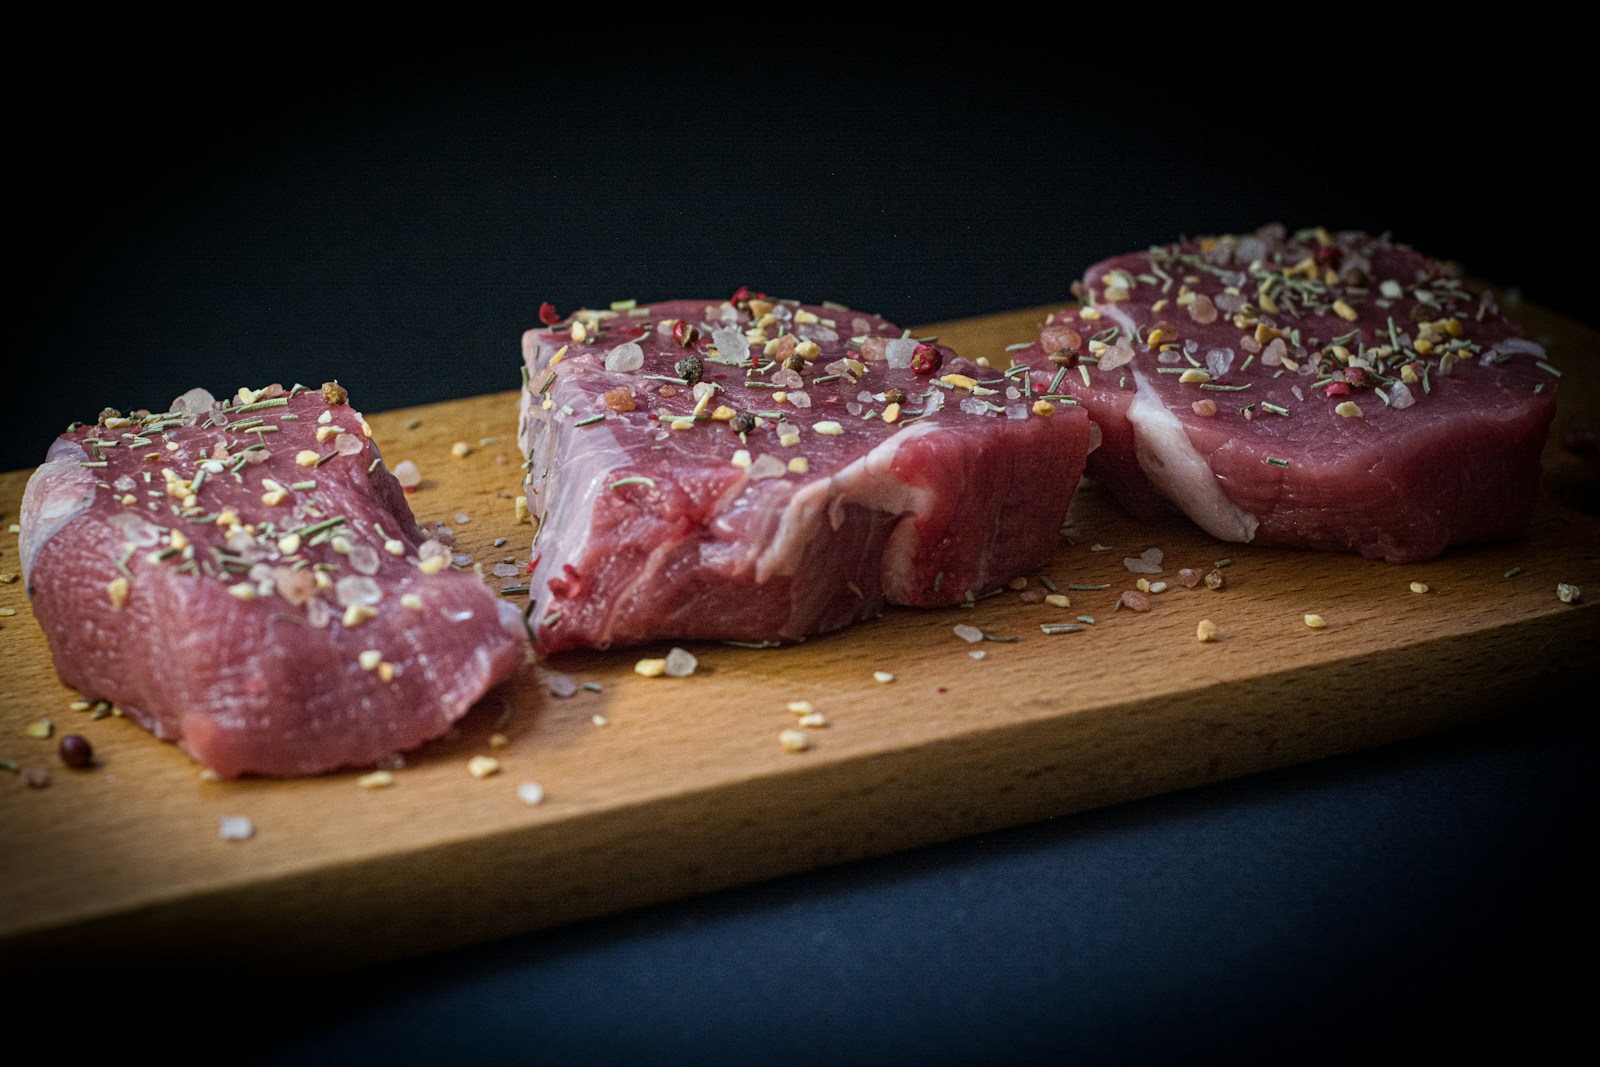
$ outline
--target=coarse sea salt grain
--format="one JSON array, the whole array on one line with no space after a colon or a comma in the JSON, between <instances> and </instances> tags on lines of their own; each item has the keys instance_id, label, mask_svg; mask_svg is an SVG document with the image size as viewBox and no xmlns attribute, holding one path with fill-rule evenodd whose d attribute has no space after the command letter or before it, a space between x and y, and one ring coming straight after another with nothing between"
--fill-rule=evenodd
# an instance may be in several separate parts
<instances>
[{"instance_id":1,"label":"coarse sea salt grain","mask_svg":"<svg viewBox=\"0 0 1600 1067\"><path fill-rule=\"evenodd\" d=\"M728 326L713 330L713 342L722 358L742 363L749 358L749 343L743 332L736 326Z\"/></svg>"},{"instance_id":2,"label":"coarse sea salt grain","mask_svg":"<svg viewBox=\"0 0 1600 1067\"><path fill-rule=\"evenodd\" d=\"M666 656L664 674L673 677L685 677L693 675L698 665L698 659L691 653L680 647L673 647Z\"/></svg>"},{"instance_id":3,"label":"coarse sea salt grain","mask_svg":"<svg viewBox=\"0 0 1600 1067\"><path fill-rule=\"evenodd\" d=\"M254 836L255 830L253 823L247 816L222 816L219 820L219 835L223 840L234 841L240 841L249 839Z\"/></svg>"},{"instance_id":4,"label":"coarse sea salt grain","mask_svg":"<svg viewBox=\"0 0 1600 1067\"><path fill-rule=\"evenodd\" d=\"M953 632L956 636L969 643L977 643L983 639L983 633L979 628L965 624L959 624L953 627Z\"/></svg>"},{"instance_id":5,"label":"coarse sea salt grain","mask_svg":"<svg viewBox=\"0 0 1600 1067\"><path fill-rule=\"evenodd\" d=\"M421 474L415 463L409 460L404 460L397 464L392 471L398 483L404 488L415 488L421 481Z\"/></svg>"},{"instance_id":6,"label":"coarse sea salt grain","mask_svg":"<svg viewBox=\"0 0 1600 1067\"><path fill-rule=\"evenodd\" d=\"M910 367L913 355L918 343L914 338L896 338L888 342L885 348L885 360L889 367L895 369L905 369Z\"/></svg>"},{"instance_id":7,"label":"coarse sea salt grain","mask_svg":"<svg viewBox=\"0 0 1600 1067\"><path fill-rule=\"evenodd\" d=\"M607 371L628 373L639 370L644 364L643 349L635 342L629 341L615 347L607 353L604 366Z\"/></svg>"},{"instance_id":8,"label":"coarse sea salt grain","mask_svg":"<svg viewBox=\"0 0 1600 1067\"><path fill-rule=\"evenodd\" d=\"M1147 574L1158 574L1163 572L1162 562L1164 555L1163 551L1157 547L1145 550L1138 559L1130 557L1123 560L1125 568L1132 573Z\"/></svg>"},{"instance_id":9,"label":"coarse sea salt grain","mask_svg":"<svg viewBox=\"0 0 1600 1067\"><path fill-rule=\"evenodd\" d=\"M542 803L545 798L545 791L541 784L529 781L520 783L517 788L517 794L522 803L531 806L536 806Z\"/></svg>"}]
</instances>

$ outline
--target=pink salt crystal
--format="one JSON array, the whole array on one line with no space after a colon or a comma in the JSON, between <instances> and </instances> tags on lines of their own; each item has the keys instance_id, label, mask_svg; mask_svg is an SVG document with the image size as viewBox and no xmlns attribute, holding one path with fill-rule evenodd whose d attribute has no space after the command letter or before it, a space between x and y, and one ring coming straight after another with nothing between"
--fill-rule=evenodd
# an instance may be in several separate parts
<instances>
[{"instance_id":1,"label":"pink salt crystal","mask_svg":"<svg viewBox=\"0 0 1600 1067\"><path fill-rule=\"evenodd\" d=\"M1219 312L1212 300L1204 294L1198 294L1188 306L1187 311L1191 320L1198 324L1208 325L1216 321Z\"/></svg>"},{"instance_id":2,"label":"pink salt crystal","mask_svg":"<svg viewBox=\"0 0 1600 1067\"><path fill-rule=\"evenodd\" d=\"M1134 590L1128 590L1121 593L1119 599L1120 606L1139 612L1145 612L1149 610L1151 605L1148 597Z\"/></svg>"}]
</instances>

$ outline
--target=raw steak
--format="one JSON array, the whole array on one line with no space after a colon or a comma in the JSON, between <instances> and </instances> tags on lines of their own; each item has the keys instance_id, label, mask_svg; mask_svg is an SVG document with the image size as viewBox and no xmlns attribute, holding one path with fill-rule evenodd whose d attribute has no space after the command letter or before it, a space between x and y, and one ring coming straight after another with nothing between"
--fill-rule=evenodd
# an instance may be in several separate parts
<instances>
[{"instance_id":1,"label":"raw steak","mask_svg":"<svg viewBox=\"0 0 1600 1067\"><path fill-rule=\"evenodd\" d=\"M540 528L535 543L530 628L541 651L634 644L662 637L788 642L877 615L886 602L921 606L954 605L997 587L1049 559L1081 472L1091 433L1087 418L1068 398L1043 402L1024 372L1008 377L906 336L882 319L835 306L768 300L742 291L727 303L687 300L576 315L570 322L525 333L526 382L521 425L530 509Z\"/></svg>"},{"instance_id":2,"label":"raw steak","mask_svg":"<svg viewBox=\"0 0 1600 1067\"><path fill-rule=\"evenodd\" d=\"M498 600L471 574L452 572L449 546L422 533L344 390L331 382L320 391L274 387L218 404L204 390L194 390L157 415L103 413L97 423L69 428L28 483L22 510L21 555L32 601L62 681L92 698L109 700L157 736L175 742L223 777L302 775L370 763L441 735L491 686L521 666L528 646L518 610Z\"/></svg>"},{"instance_id":3,"label":"raw steak","mask_svg":"<svg viewBox=\"0 0 1600 1067\"><path fill-rule=\"evenodd\" d=\"M1090 268L1077 292L1083 304L1050 316L1038 345L1018 357L1071 367L1057 387L1069 389L1103 431L1104 445L1089 459L1088 472L1108 485L1131 514L1148 519L1171 503L1220 540L1288 547L1347 550L1400 563L1429 559L1453 544L1518 537L1525 532L1538 486L1540 454L1554 410L1557 373L1496 307L1491 294L1470 292L1449 266L1380 237L1267 227L1253 235L1189 241L1114 258Z\"/></svg>"}]
</instances>

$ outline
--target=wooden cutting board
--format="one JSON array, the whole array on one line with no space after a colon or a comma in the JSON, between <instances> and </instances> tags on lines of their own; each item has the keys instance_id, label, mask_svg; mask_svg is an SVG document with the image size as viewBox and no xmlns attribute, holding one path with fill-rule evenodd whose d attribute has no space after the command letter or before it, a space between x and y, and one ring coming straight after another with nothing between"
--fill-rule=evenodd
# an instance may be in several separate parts
<instances>
[{"instance_id":1,"label":"wooden cutting board","mask_svg":"<svg viewBox=\"0 0 1600 1067\"><path fill-rule=\"evenodd\" d=\"M701 664L693 678L641 678L632 666L670 644L533 664L487 696L450 737L411 755L388 789L363 789L354 773L297 781L208 782L175 746L158 742L126 720L69 708L76 695L58 682L20 580L1 586L0 697L0 756L51 771L47 789L0 771L0 961L59 968L130 963L337 968L417 954L1385 743L1505 712L1532 690L1565 684L1595 666L1600 573L1600 470L1559 444L1563 430L1600 423L1600 334L1526 306L1520 317L1566 371L1536 520L1525 542L1461 549L1416 566L1221 544L1183 523L1139 524L1125 519L1102 491L1087 483L1073 503L1068 538L1042 574L1072 592L1070 610L1024 603L1010 590L966 610L891 610L877 621L779 650L690 643ZM532 529L516 523L515 392L372 416L387 461L414 460L426 479L410 500L420 520L445 519L480 564L526 560ZM1118 593L1134 584L1123 558L1161 547L1168 573L1230 557L1222 590L1171 588L1146 615L1112 610ZM1043 308L926 327L968 354L1002 356L1005 343L1034 338ZM794 701L807 700L828 720L799 754L779 745ZM69 731L91 739L100 765L73 772L55 759L57 738ZM0 523L14 524L28 471L0 474ZM222 840L218 821L245 815L256 829L250 840ZM556 672L599 687L556 699L547 686ZM15 533L0 535L0 573L19 571ZM969 645L951 630L961 623L1013 640ZM1039 624L1093 616L1082 633L1046 636ZM467 771L473 755L495 756L502 770L481 780ZM1577 606L1556 599L1558 581L1591 590ZM1214 620L1221 640L1197 643L1199 620ZM26 736L40 717L52 720L55 739ZM527 781L545 789L537 807L518 799ZM1322 614L1326 629L1308 629L1305 614Z\"/></svg>"}]
</instances>

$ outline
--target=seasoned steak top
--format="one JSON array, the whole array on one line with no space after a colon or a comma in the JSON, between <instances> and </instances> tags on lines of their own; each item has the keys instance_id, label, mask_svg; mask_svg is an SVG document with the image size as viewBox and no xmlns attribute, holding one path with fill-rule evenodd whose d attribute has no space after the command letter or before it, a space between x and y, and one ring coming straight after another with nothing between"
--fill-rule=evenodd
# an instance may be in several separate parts
<instances>
[{"instance_id":1,"label":"seasoned steak top","mask_svg":"<svg viewBox=\"0 0 1600 1067\"><path fill-rule=\"evenodd\" d=\"M1193 434L1224 432L1256 442L1261 462L1281 467L1318 449L1394 440L1414 429L1437 429L1437 418L1471 411L1475 419L1509 418L1551 404L1559 373L1496 305L1493 294L1470 291L1452 266L1382 237L1311 229L1293 234L1273 225L1251 235L1198 238L1117 257L1093 266L1075 289L1082 306L1053 314L1042 333L1041 348L1074 367L1077 387L1099 392L1153 388Z\"/></svg>"},{"instance_id":2,"label":"seasoned steak top","mask_svg":"<svg viewBox=\"0 0 1600 1067\"><path fill-rule=\"evenodd\" d=\"M218 402L202 389L189 392L163 413L103 411L95 423L73 425L50 449L48 474L72 482L80 494L39 493L46 509L71 501L70 514L44 515L30 526L25 558L30 566L54 532L77 512L90 511L114 536L104 537L110 573L103 609L118 610L136 587L141 572L161 568L215 582L241 601L267 598L304 614L313 626L326 626L330 616L354 627L379 610L384 585L417 571L436 572L451 563L448 545L425 537L412 518L393 479L383 468L364 418L347 405L345 390L331 382L320 389L267 387Z\"/></svg>"},{"instance_id":3,"label":"seasoned steak top","mask_svg":"<svg viewBox=\"0 0 1600 1067\"><path fill-rule=\"evenodd\" d=\"M880 318L835 305L769 299L743 290L730 301L680 300L641 306L628 301L603 311L584 310L525 336L528 388L541 409L579 434L601 426L636 447L637 477L648 479L662 470L711 462L754 478L829 475L859 457L889 435L925 420L951 424L980 419L1043 418L1068 396L1047 403L1020 366L1008 374L961 359L949 349L914 338Z\"/></svg>"}]
</instances>

